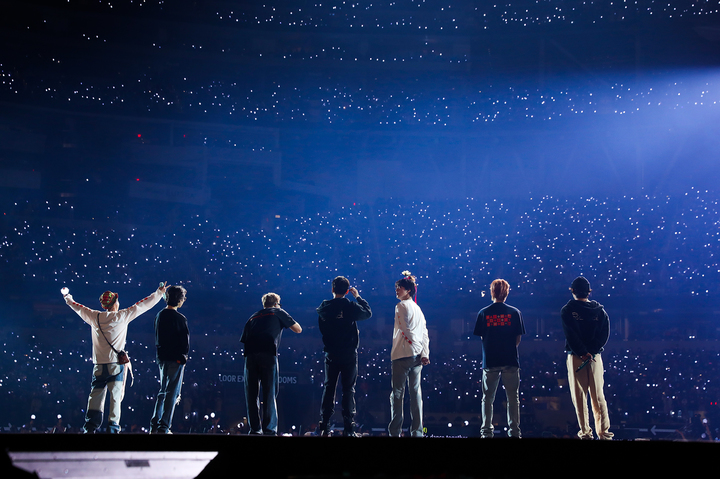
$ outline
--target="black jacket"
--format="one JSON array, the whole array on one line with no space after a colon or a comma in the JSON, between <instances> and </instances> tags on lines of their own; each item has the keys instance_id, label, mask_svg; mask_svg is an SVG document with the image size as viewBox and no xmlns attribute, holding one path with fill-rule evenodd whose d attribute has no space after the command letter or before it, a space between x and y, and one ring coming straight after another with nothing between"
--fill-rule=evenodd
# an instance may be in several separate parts
<instances>
[{"instance_id":1,"label":"black jacket","mask_svg":"<svg viewBox=\"0 0 720 479\"><path fill-rule=\"evenodd\" d=\"M356 322L368 319L373 315L367 302L362 297L358 297L356 303L344 297L324 301L317 309L319 317L319 328L321 332L324 345L324 351L333 354L339 354L355 352L358 348L359 336Z\"/></svg>"},{"instance_id":2,"label":"black jacket","mask_svg":"<svg viewBox=\"0 0 720 479\"><path fill-rule=\"evenodd\" d=\"M582 357L586 353L596 354L602 351L609 338L609 318L602 305L596 301L582 301L572 299L561 310L562 323L566 339L566 351Z\"/></svg>"},{"instance_id":3,"label":"black jacket","mask_svg":"<svg viewBox=\"0 0 720 479\"><path fill-rule=\"evenodd\" d=\"M156 357L158 361L176 361L183 365L187 362L189 351L189 335L187 319L184 315L173 309L165 308L158 313L155 320L155 333Z\"/></svg>"}]
</instances>

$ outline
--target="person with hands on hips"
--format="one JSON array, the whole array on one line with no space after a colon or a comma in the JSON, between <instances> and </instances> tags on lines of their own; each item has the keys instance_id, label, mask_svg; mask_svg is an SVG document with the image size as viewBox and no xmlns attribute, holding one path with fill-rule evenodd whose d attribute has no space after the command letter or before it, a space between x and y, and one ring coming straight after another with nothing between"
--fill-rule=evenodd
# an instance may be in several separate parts
<instances>
[{"instance_id":1,"label":"person with hands on hips","mask_svg":"<svg viewBox=\"0 0 720 479\"><path fill-rule=\"evenodd\" d=\"M127 358L119 358L125 347L129 323L140 315L154 307L162 298L166 290L164 282L154 293L125 309L120 309L118 294L107 290L99 297L103 311L94 310L74 301L67 288L62 288L61 292L67 305L74 311L91 327L93 374L83 430L84 433L95 433L102 424L106 394L109 393L108 433L120 433L121 404L123 400L126 374L131 369Z\"/></svg>"}]
</instances>

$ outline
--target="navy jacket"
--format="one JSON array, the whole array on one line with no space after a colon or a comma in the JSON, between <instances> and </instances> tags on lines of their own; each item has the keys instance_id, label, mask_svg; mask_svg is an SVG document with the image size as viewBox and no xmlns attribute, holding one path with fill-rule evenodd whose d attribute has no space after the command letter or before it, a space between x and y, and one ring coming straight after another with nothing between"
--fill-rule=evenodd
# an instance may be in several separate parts
<instances>
[{"instance_id":1,"label":"navy jacket","mask_svg":"<svg viewBox=\"0 0 720 479\"><path fill-rule=\"evenodd\" d=\"M319 317L319 328L321 332L324 345L324 351L333 354L353 353L357 350L359 342L359 336L356 322L368 319L373 315L369 305L362 297L358 297L356 303L344 297L324 301L317 309Z\"/></svg>"},{"instance_id":2,"label":"navy jacket","mask_svg":"<svg viewBox=\"0 0 720 479\"><path fill-rule=\"evenodd\" d=\"M596 301L582 301L572 299L561 309L562 324L566 339L566 351L582 357L586 353L596 354L602 351L609 338L609 318L602 305Z\"/></svg>"}]
</instances>

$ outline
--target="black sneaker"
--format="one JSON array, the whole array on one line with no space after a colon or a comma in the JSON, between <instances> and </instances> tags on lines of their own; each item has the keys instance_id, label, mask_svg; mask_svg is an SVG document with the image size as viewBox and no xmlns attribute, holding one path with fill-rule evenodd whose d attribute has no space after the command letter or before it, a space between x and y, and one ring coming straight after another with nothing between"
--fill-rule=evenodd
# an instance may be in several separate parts
<instances>
[{"instance_id":1,"label":"black sneaker","mask_svg":"<svg viewBox=\"0 0 720 479\"><path fill-rule=\"evenodd\" d=\"M355 428L356 424L351 420L345 420L344 423L343 437L362 437L362 435L355 432Z\"/></svg>"},{"instance_id":2,"label":"black sneaker","mask_svg":"<svg viewBox=\"0 0 720 479\"><path fill-rule=\"evenodd\" d=\"M329 423L324 423L320 421L317 426L315 433L316 436L325 437L330 437L331 435L331 429Z\"/></svg>"}]
</instances>

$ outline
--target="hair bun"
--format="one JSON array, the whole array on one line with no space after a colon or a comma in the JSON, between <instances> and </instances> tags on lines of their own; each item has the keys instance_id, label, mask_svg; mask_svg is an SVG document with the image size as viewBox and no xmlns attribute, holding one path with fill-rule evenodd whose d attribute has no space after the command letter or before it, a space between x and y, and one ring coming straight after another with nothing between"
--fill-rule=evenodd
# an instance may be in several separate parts
<instances>
[{"instance_id":1,"label":"hair bun","mask_svg":"<svg viewBox=\"0 0 720 479\"><path fill-rule=\"evenodd\" d=\"M416 278L410 273L411 272L406 270L402 272L402 274L404 277L406 279L412 282L412 283L416 283Z\"/></svg>"}]
</instances>

